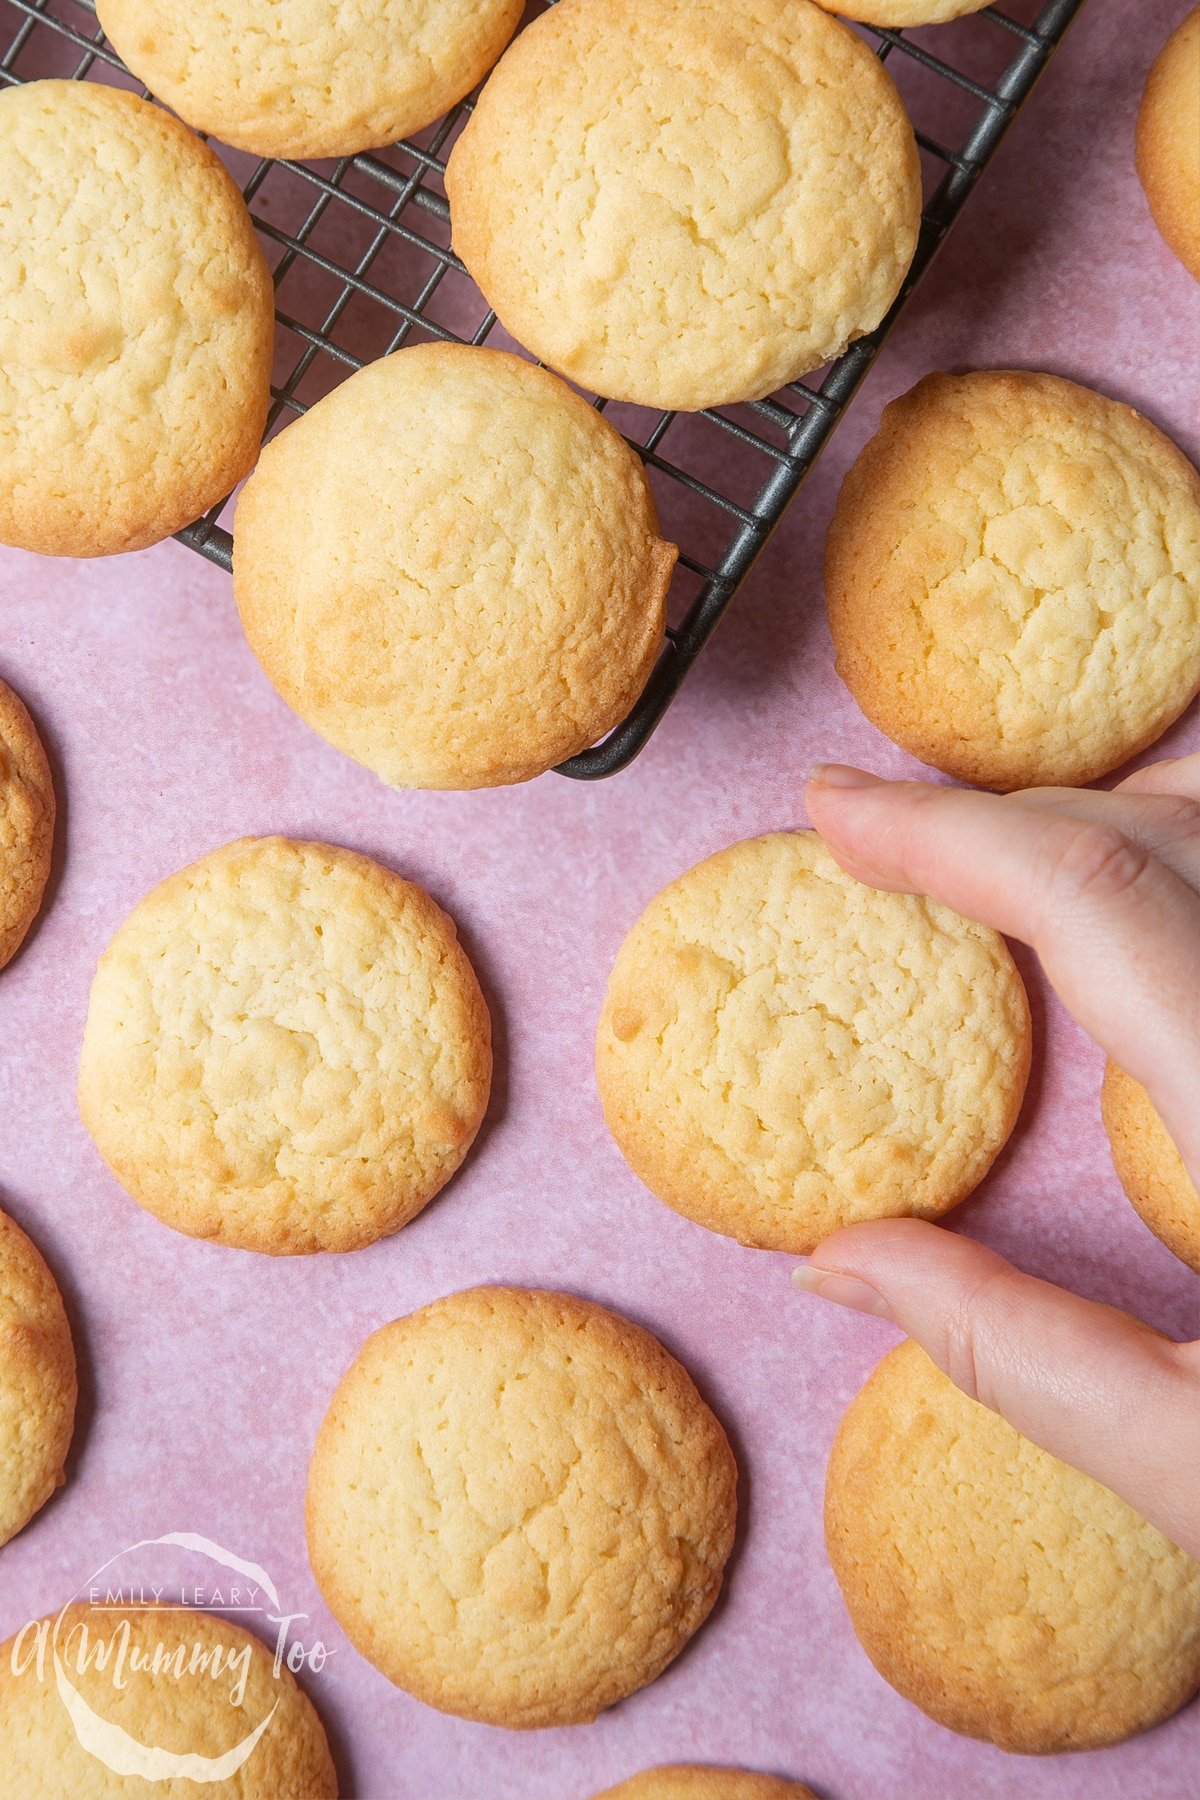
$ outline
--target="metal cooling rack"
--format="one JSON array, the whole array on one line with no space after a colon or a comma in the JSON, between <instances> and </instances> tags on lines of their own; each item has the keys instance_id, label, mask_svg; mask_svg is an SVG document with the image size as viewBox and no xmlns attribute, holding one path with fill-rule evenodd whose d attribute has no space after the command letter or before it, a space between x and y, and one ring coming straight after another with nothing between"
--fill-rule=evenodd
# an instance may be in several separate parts
<instances>
[{"instance_id":1,"label":"metal cooling rack","mask_svg":"<svg viewBox=\"0 0 1200 1800\"><path fill-rule=\"evenodd\" d=\"M629 441L658 477L660 508L670 483L686 489L711 512L715 548L700 556L682 544L665 650L631 715L602 742L562 765L561 773L585 780L610 775L628 764L643 748L706 641L807 475L974 186L1084 1L1046 0L1028 23L991 6L971 17L973 59L983 28L1004 36L1000 71L981 78L947 60L957 42L954 25L920 33L917 40L898 31L862 28L882 61L892 57L921 146L927 198L917 253L901 293L884 322L829 368L760 402L697 414L679 462L661 448L677 416L618 410ZM468 101L416 140L331 164L247 162L243 190L274 265L279 343L294 347L290 370L274 389L268 430L312 404L312 390L330 386L363 363L336 335L350 308L370 311L378 355L397 349L413 336L482 344L498 323L474 288L481 322L469 333L437 316L446 277L468 284L465 268L449 248L449 214L442 180L448 147L471 105ZM136 87L95 23L93 0L0 0L0 83L12 84L47 74L108 79ZM229 571L233 540L219 521L224 503L178 535L181 541ZM363 244L354 258L321 248L324 229L337 214L354 227ZM946 112L949 89L962 121L953 148L921 128L921 117ZM296 308L279 291L298 269L327 290L314 307ZM296 218L281 223L271 190L282 179L304 188L305 204ZM403 282L379 273L397 243L405 253ZM720 467L721 483L695 471Z\"/></svg>"}]
</instances>

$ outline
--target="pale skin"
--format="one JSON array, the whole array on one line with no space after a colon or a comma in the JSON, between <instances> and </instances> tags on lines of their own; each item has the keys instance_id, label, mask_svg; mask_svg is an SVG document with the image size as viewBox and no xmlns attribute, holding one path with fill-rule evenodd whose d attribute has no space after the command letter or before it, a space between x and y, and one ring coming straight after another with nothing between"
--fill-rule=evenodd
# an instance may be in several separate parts
<instances>
[{"instance_id":1,"label":"pale skin","mask_svg":"<svg viewBox=\"0 0 1200 1800\"><path fill-rule=\"evenodd\" d=\"M818 765L806 788L810 818L843 868L874 887L925 894L1032 947L1064 1004L1088 1033L1150 1094L1192 1177L1200 1187L1200 759L1200 754L1142 769L1113 791L1041 789L1005 796L925 784L886 782L840 765ZM956 1232L914 1219L852 1225L826 1239L796 1276L798 1285L839 1304L894 1320L965 1392L1003 1415L1029 1439L1108 1486L1179 1545L1200 1558L1200 1342L1173 1343L1122 1314L1020 1272L993 1251Z\"/></svg>"}]
</instances>

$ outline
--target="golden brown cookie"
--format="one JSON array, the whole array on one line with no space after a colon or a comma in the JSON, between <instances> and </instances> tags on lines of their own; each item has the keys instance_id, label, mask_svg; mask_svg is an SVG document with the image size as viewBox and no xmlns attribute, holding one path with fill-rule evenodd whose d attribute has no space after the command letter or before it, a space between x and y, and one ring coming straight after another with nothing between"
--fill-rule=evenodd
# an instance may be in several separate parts
<instances>
[{"instance_id":1,"label":"golden brown cookie","mask_svg":"<svg viewBox=\"0 0 1200 1800\"><path fill-rule=\"evenodd\" d=\"M891 79L859 36L805 0L561 0L523 32L495 69L449 161L446 176L455 247L509 333L549 365L598 393L648 406L690 410L761 397L825 363L880 322L898 292L916 247L921 201L920 166L913 132Z\"/></svg>"},{"instance_id":2,"label":"golden brown cookie","mask_svg":"<svg viewBox=\"0 0 1200 1800\"><path fill-rule=\"evenodd\" d=\"M818 4L847 18L888 29L895 29L948 22L965 15L982 10L991 0L835 0L815 0Z\"/></svg>"},{"instance_id":3,"label":"golden brown cookie","mask_svg":"<svg viewBox=\"0 0 1200 1800\"><path fill-rule=\"evenodd\" d=\"M815 832L780 833L733 845L684 874L655 897L624 942L609 982L597 1038L597 1075L606 1120L634 1173L675 1210L747 1245L806 1254L840 1224L900 1215L934 1218L955 1205L981 1181L1015 1123L1028 1073L1031 1029L1023 983L1000 936L926 899L872 890L841 871Z\"/></svg>"},{"instance_id":4,"label":"golden brown cookie","mask_svg":"<svg viewBox=\"0 0 1200 1800\"><path fill-rule=\"evenodd\" d=\"M1161 51L1150 72L1139 113L1136 136L1137 170L1154 219L1164 240L1198 281L1200 277L1200 6L1185 18Z\"/></svg>"},{"instance_id":5,"label":"golden brown cookie","mask_svg":"<svg viewBox=\"0 0 1200 1800\"><path fill-rule=\"evenodd\" d=\"M96 16L127 66L190 125L262 157L328 157L348 155L388 143L430 124L471 90L496 60L520 19L523 0L356 0L351 4L313 6L310 0L193 0L184 8L170 0L98 0Z\"/></svg>"},{"instance_id":6,"label":"golden brown cookie","mask_svg":"<svg viewBox=\"0 0 1200 1800\"><path fill-rule=\"evenodd\" d=\"M472 788L526 780L590 745L621 721L641 692L663 642L665 598L677 552L660 538L653 499L638 457L604 419L555 377L512 354L431 343L403 350L352 376L271 444L238 502L234 533L234 591L249 643L284 700L328 741L397 787Z\"/></svg>"},{"instance_id":7,"label":"golden brown cookie","mask_svg":"<svg viewBox=\"0 0 1200 1800\"><path fill-rule=\"evenodd\" d=\"M594 1800L815 1800L812 1790L800 1783L746 1771L697 1765L669 1765L646 1770L596 1796Z\"/></svg>"},{"instance_id":8,"label":"golden brown cookie","mask_svg":"<svg viewBox=\"0 0 1200 1800\"><path fill-rule=\"evenodd\" d=\"M1004 1420L957 1389L916 1344L907 1341L885 1356L845 1414L829 1460L825 1513L827 1548L857 1635L874 1665L892 1686L944 1725L1012 1751L1046 1753L1102 1747L1137 1733L1170 1715L1200 1689L1200 1566L1111 1492L1024 1439Z\"/></svg>"},{"instance_id":9,"label":"golden brown cookie","mask_svg":"<svg viewBox=\"0 0 1200 1800\"><path fill-rule=\"evenodd\" d=\"M0 969L16 954L40 908L51 867L56 806L49 764L35 726L18 695L0 680Z\"/></svg>"},{"instance_id":10,"label":"golden brown cookie","mask_svg":"<svg viewBox=\"0 0 1200 1800\"><path fill-rule=\"evenodd\" d=\"M343 1379L320 1429L309 1472L307 1519L310 1560L326 1601L358 1649L397 1685L445 1712L515 1729L584 1722L657 1677L704 1621L716 1599L735 1532L736 1466L724 1433L684 1370L647 1331L593 1303L556 1293L489 1286L449 1296L375 1332Z\"/></svg>"},{"instance_id":11,"label":"golden brown cookie","mask_svg":"<svg viewBox=\"0 0 1200 1800\"><path fill-rule=\"evenodd\" d=\"M963 780L998 789L1085 784L1151 745L1200 689L1200 476L1171 441L1131 408L1055 376L1019 371L982 371L960 376L933 374L886 408L879 429L845 479L825 549L826 598L839 672L869 719L911 754Z\"/></svg>"},{"instance_id":12,"label":"golden brown cookie","mask_svg":"<svg viewBox=\"0 0 1200 1800\"><path fill-rule=\"evenodd\" d=\"M491 1074L490 1021L479 985L447 915L419 888L366 857L326 845L272 838L240 840L209 854L155 888L120 927L101 959L92 989L79 1072L79 1108L102 1156L136 1201L181 1232L273 1254L356 1249L405 1225L459 1168L484 1116Z\"/></svg>"},{"instance_id":13,"label":"golden brown cookie","mask_svg":"<svg viewBox=\"0 0 1200 1800\"><path fill-rule=\"evenodd\" d=\"M1127 1196L1147 1226L1178 1257L1200 1273L1200 1193L1145 1089L1110 1060L1106 1068L1101 1097L1102 1113L1116 1171Z\"/></svg>"},{"instance_id":14,"label":"golden brown cookie","mask_svg":"<svg viewBox=\"0 0 1200 1800\"><path fill-rule=\"evenodd\" d=\"M75 1352L57 1283L36 1247L11 1218L0 1212L0 1545L18 1533L63 1483L65 1462L72 1435L77 1394Z\"/></svg>"},{"instance_id":15,"label":"golden brown cookie","mask_svg":"<svg viewBox=\"0 0 1200 1800\"><path fill-rule=\"evenodd\" d=\"M0 462L0 541L44 553L85 557L141 548L171 535L223 498L255 462L268 408L273 338L273 284L241 195L213 152L172 116L128 93L90 82L40 80L0 92Z\"/></svg>"},{"instance_id":16,"label":"golden brown cookie","mask_svg":"<svg viewBox=\"0 0 1200 1800\"><path fill-rule=\"evenodd\" d=\"M285 1665L275 1671L272 1652L254 1635L214 1615L171 1606L138 1608L77 1604L24 1628L0 1648L0 1765L11 1800L177 1800L196 1793L217 1800L337 1800L337 1780L327 1741L316 1711Z\"/></svg>"}]
</instances>

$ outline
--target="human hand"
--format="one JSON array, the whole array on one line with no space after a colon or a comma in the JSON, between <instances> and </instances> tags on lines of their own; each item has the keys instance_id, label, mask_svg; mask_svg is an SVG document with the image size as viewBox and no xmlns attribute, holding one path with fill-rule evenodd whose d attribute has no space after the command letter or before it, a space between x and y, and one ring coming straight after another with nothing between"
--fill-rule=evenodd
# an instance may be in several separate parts
<instances>
[{"instance_id":1,"label":"human hand","mask_svg":"<svg viewBox=\"0 0 1200 1800\"><path fill-rule=\"evenodd\" d=\"M1200 1187L1200 754L1142 769L1113 792L1041 788L1004 796L917 783L890 783L834 764L815 769L806 790L810 817L841 866L871 886L925 894L1034 947L1053 986L1078 1021L1151 1096L1193 1179ZM891 1319L920 1344L961 1389L1006 1417L1024 1436L1108 1486L1182 1547L1200 1557L1200 1343L1174 1344L1128 1316L1025 1275L979 1243L919 1220L897 1220L844 1227L818 1246L797 1284L830 1300Z\"/></svg>"}]
</instances>

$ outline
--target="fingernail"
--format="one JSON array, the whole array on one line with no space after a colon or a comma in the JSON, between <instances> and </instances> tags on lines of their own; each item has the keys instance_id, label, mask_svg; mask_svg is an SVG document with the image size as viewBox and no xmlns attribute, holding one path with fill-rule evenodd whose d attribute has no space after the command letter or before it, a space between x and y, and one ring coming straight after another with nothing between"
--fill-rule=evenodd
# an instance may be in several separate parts
<instances>
[{"instance_id":1,"label":"fingernail","mask_svg":"<svg viewBox=\"0 0 1200 1800\"><path fill-rule=\"evenodd\" d=\"M860 1279L805 1265L794 1270L792 1280L797 1287L826 1300L853 1310L882 1318L894 1322L894 1316L886 1299L879 1291Z\"/></svg>"},{"instance_id":2,"label":"fingernail","mask_svg":"<svg viewBox=\"0 0 1200 1800\"><path fill-rule=\"evenodd\" d=\"M850 766L833 763L817 763L811 767L808 778L810 782L829 787L845 789L860 789L879 784L878 778L867 772Z\"/></svg>"}]
</instances>

